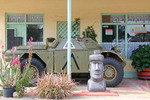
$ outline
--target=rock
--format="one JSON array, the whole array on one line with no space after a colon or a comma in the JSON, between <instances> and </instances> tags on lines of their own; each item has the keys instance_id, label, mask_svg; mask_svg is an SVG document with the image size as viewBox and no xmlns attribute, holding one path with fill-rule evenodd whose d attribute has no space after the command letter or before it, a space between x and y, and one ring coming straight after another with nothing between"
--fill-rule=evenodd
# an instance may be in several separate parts
<instances>
[{"instance_id":1,"label":"rock","mask_svg":"<svg viewBox=\"0 0 150 100\"><path fill-rule=\"evenodd\" d=\"M18 97L18 93L16 92L14 92L13 95L13 97L17 98Z\"/></svg>"}]
</instances>

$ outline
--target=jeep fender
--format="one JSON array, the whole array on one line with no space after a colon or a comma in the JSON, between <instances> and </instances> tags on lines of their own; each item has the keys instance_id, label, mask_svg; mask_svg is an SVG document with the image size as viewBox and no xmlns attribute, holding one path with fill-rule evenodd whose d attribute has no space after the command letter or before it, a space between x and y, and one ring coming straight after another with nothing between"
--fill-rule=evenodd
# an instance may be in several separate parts
<instances>
[{"instance_id":1,"label":"jeep fender","mask_svg":"<svg viewBox=\"0 0 150 100\"><path fill-rule=\"evenodd\" d=\"M126 64L127 63L123 60L124 59L120 57L117 53L110 51L103 51L101 54L105 57L103 58L109 57L113 58L119 61L124 68Z\"/></svg>"}]
</instances>

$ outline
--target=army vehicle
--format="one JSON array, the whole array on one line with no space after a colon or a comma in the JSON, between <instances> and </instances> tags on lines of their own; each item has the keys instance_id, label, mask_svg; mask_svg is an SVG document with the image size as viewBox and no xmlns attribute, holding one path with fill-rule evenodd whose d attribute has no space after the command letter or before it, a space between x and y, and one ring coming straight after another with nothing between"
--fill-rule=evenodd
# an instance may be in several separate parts
<instances>
[{"instance_id":1,"label":"army vehicle","mask_svg":"<svg viewBox=\"0 0 150 100\"><path fill-rule=\"evenodd\" d=\"M75 78L88 78L89 74L89 55L90 55L94 53L94 50L100 50L102 55L104 55L104 65L105 69L104 74L104 78L106 81L106 85L111 87L115 87L116 86L122 81L124 73L123 69L126 64L124 60L116 53L116 48L114 48L110 51L107 51L103 48L96 42L93 40L89 38L72 38L71 43L72 54L71 55L71 67L72 77ZM33 48L33 56L31 62L30 74L32 75L32 78L35 78L40 75L43 71L50 72L62 72L62 70L66 71L67 67L67 39L60 39L54 40L54 38L47 38L46 41L46 45L34 45ZM28 52L29 46L18 46L14 52L15 55L19 55L20 57L20 61L22 66L28 59ZM8 61L11 59L12 55L12 54L11 50L6 50L5 55L6 53L6 60Z\"/></svg>"}]
</instances>

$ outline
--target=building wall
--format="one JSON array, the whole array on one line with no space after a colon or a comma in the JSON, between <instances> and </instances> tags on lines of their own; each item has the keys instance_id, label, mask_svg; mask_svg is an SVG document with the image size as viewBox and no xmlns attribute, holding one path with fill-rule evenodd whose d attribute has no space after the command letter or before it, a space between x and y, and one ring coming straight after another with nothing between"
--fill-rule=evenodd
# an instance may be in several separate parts
<instances>
[{"instance_id":1,"label":"building wall","mask_svg":"<svg viewBox=\"0 0 150 100\"><path fill-rule=\"evenodd\" d=\"M57 25L57 21L67 21L67 0L0 0L0 45L5 44L5 28L5 14L8 13L43 13L44 15L44 23L45 29L44 34L45 38L48 37L55 37L56 39ZM98 36L97 35L97 40L100 44L100 23L101 18L100 17L101 13L148 13L150 12L150 8L149 5L150 1L148 0L122 0L72 0L72 20L74 20L76 18L80 18L80 33L82 33L87 26L94 25L94 28ZM131 61L126 61L128 62L126 68L125 66L125 71L128 73L136 71L131 67Z\"/></svg>"}]
</instances>

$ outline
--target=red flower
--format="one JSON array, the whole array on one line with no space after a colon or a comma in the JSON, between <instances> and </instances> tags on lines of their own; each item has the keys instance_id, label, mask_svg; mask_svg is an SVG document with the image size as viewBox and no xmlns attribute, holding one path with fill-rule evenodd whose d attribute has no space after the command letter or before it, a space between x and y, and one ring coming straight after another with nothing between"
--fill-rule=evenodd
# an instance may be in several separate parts
<instances>
[{"instance_id":1,"label":"red flower","mask_svg":"<svg viewBox=\"0 0 150 100\"><path fill-rule=\"evenodd\" d=\"M34 37L30 37L29 41L28 41L31 46L33 39L33 38Z\"/></svg>"},{"instance_id":2,"label":"red flower","mask_svg":"<svg viewBox=\"0 0 150 100\"><path fill-rule=\"evenodd\" d=\"M25 61L25 66L28 65L27 61L26 63Z\"/></svg>"},{"instance_id":3,"label":"red flower","mask_svg":"<svg viewBox=\"0 0 150 100\"><path fill-rule=\"evenodd\" d=\"M23 67L25 68L28 64L26 61L25 64Z\"/></svg>"},{"instance_id":4,"label":"red flower","mask_svg":"<svg viewBox=\"0 0 150 100\"><path fill-rule=\"evenodd\" d=\"M32 40L30 41L33 41L33 37L29 38Z\"/></svg>"},{"instance_id":5,"label":"red flower","mask_svg":"<svg viewBox=\"0 0 150 100\"><path fill-rule=\"evenodd\" d=\"M16 50L15 49L15 47L12 47L12 51Z\"/></svg>"},{"instance_id":6,"label":"red flower","mask_svg":"<svg viewBox=\"0 0 150 100\"><path fill-rule=\"evenodd\" d=\"M1 48L4 49L4 45L2 45Z\"/></svg>"},{"instance_id":7,"label":"red flower","mask_svg":"<svg viewBox=\"0 0 150 100\"><path fill-rule=\"evenodd\" d=\"M12 64L15 65L17 64L19 66L20 65L19 58L20 57L15 58L15 55L12 60Z\"/></svg>"},{"instance_id":8,"label":"red flower","mask_svg":"<svg viewBox=\"0 0 150 100\"><path fill-rule=\"evenodd\" d=\"M16 60L13 56L12 63L14 65L16 65Z\"/></svg>"},{"instance_id":9,"label":"red flower","mask_svg":"<svg viewBox=\"0 0 150 100\"><path fill-rule=\"evenodd\" d=\"M20 89L22 87L22 83L19 87Z\"/></svg>"},{"instance_id":10,"label":"red flower","mask_svg":"<svg viewBox=\"0 0 150 100\"><path fill-rule=\"evenodd\" d=\"M32 42L30 39L29 41L28 41L30 45Z\"/></svg>"},{"instance_id":11,"label":"red flower","mask_svg":"<svg viewBox=\"0 0 150 100\"><path fill-rule=\"evenodd\" d=\"M19 64L19 58L16 58L16 64Z\"/></svg>"}]
</instances>

